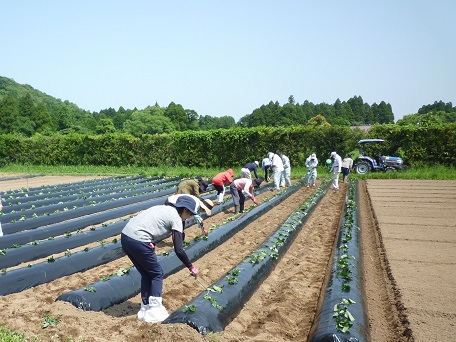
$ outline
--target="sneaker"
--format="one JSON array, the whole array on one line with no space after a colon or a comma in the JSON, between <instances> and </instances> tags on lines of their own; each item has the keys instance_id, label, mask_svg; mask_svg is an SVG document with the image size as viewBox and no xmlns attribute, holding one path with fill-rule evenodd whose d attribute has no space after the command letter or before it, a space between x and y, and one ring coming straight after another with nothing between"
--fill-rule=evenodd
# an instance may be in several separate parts
<instances>
[{"instance_id":1,"label":"sneaker","mask_svg":"<svg viewBox=\"0 0 456 342\"><path fill-rule=\"evenodd\" d=\"M309 188L309 185L307 183L306 187Z\"/></svg>"},{"instance_id":2,"label":"sneaker","mask_svg":"<svg viewBox=\"0 0 456 342\"><path fill-rule=\"evenodd\" d=\"M335 191L339 190L339 188L337 188L333 187L332 190Z\"/></svg>"}]
</instances>

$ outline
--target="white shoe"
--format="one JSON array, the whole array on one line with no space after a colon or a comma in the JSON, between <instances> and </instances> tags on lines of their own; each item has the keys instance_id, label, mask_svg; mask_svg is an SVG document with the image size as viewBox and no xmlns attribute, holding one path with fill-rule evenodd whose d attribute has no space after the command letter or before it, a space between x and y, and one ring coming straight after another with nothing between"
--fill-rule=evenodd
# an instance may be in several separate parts
<instances>
[{"instance_id":1,"label":"white shoe","mask_svg":"<svg viewBox=\"0 0 456 342\"><path fill-rule=\"evenodd\" d=\"M141 300L141 307L137 314L137 317L139 321L144 321L145 312L148 308L148 305L144 304Z\"/></svg>"},{"instance_id":2,"label":"white shoe","mask_svg":"<svg viewBox=\"0 0 456 342\"><path fill-rule=\"evenodd\" d=\"M144 316L144 321L148 323L155 323L164 321L169 315L166 309L162 304L162 298L160 297L151 297L153 296L149 297L149 303L148 307L145 311Z\"/></svg>"},{"instance_id":3,"label":"white shoe","mask_svg":"<svg viewBox=\"0 0 456 342\"><path fill-rule=\"evenodd\" d=\"M309 188L309 185L307 183L306 187Z\"/></svg>"}]
</instances>

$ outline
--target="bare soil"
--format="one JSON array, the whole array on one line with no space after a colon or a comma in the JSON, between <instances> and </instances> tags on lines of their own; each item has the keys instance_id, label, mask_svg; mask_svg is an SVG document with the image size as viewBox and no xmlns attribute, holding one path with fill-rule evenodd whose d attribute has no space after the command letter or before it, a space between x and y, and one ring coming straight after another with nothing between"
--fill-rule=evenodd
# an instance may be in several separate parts
<instances>
[{"instance_id":1,"label":"bare soil","mask_svg":"<svg viewBox=\"0 0 456 342\"><path fill-rule=\"evenodd\" d=\"M312 325L329 263L341 216L347 187L344 183L340 191L328 191L306 222L285 255L280 259L275 268L224 332L203 336L191 327L181 324L166 325L141 323L135 318L140 304L140 295L100 312L83 311L68 303L55 300L60 294L86 286L124 267L130 267L131 263L126 257L88 271L65 277L16 294L0 297L1 316L0 324L42 341L174 341L178 340L197 341L306 341ZM454 214L454 197L456 182L442 183L442 189L432 191L434 182L430 182L429 188L423 189L423 182L413 182L421 192L408 198L405 192L413 185L383 181L369 181L359 183L361 242L371 341L418 341L441 340L435 336L453 337L455 332L455 294L454 239L454 221L447 218L428 220L430 214L442 215L438 208L445 206ZM253 251L295 210L311 195L313 189L303 188L214 250L194 262L200 271L200 280L207 285L213 283ZM163 297L165 305L170 313L181 307L201 292L201 286L184 270L165 279ZM409 203L409 209L414 209L413 200L422 197L427 197L432 194L426 203L437 197L450 196L445 202L437 202L427 213L423 207L405 217L406 209L393 214L389 212ZM28 187L79 181L91 177L35 177L33 185L27 180ZM219 224L235 213L231 210L205 219L206 226ZM23 180L0 181L0 191L26 187ZM57 325L42 330L41 326L47 313L61 320ZM194 226L187 229L187 239L191 239L201 232ZM165 250L171 247L170 241L164 241L158 248ZM257 197L261 199L270 195L266 193ZM398 191L391 197L391 188ZM452 192L442 190L448 187L452 188ZM246 207L253 204L248 200Z\"/></svg>"}]
</instances>

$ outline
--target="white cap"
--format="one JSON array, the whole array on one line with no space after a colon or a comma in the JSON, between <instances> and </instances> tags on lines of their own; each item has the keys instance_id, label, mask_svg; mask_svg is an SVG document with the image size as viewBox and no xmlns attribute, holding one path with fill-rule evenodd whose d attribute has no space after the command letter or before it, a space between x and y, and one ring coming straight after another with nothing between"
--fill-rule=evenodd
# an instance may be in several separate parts
<instances>
[{"instance_id":1,"label":"white cap","mask_svg":"<svg viewBox=\"0 0 456 342\"><path fill-rule=\"evenodd\" d=\"M334 151L333 151L330 156L331 157L333 157L338 154Z\"/></svg>"},{"instance_id":2,"label":"white cap","mask_svg":"<svg viewBox=\"0 0 456 342\"><path fill-rule=\"evenodd\" d=\"M259 163L258 161L254 161L254 162L258 167Z\"/></svg>"}]
</instances>

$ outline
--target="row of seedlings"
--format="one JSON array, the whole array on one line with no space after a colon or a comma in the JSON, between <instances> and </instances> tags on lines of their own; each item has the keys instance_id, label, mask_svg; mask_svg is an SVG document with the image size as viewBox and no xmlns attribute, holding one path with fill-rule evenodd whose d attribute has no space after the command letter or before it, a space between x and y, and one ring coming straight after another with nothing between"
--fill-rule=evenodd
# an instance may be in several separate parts
<instances>
[{"instance_id":1,"label":"row of seedlings","mask_svg":"<svg viewBox=\"0 0 456 342\"><path fill-rule=\"evenodd\" d=\"M326 192L329 184L329 179L322 183L308 199L294 212L287 219L263 244L259 249L249 255L240 263L228 272L225 276L214 283L205 291L181 308L172 313L163 323L167 324L176 323L183 323L195 328L199 333L204 334L223 331L225 328L240 311L244 305L270 273L280 257L284 255L299 232L308 216L312 212Z\"/></svg>"},{"instance_id":2,"label":"row of seedlings","mask_svg":"<svg viewBox=\"0 0 456 342\"><path fill-rule=\"evenodd\" d=\"M136 268L131 267L94 283L79 289L62 294L56 300L66 301L83 310L98 311L108 308L113 305L120 303L134 296L140 292L140 275ZM197 237L185 246L186 252L190 260L196 260L220 245L262 215L297 191L303 186L303 182L299 182L294 185L261 202L258 206L249 208L242 214L236 215L224 222L220 225L211 227L208 237L202 235ZM164 278L185 268L172 249L157 256L164 273ZM226 201L222 204L213 208L218 211L233 205L230 201Z\"/></svg>"},{"instance_id":3,"label":"row of seedlings","mask_svg":"<svg viewBox=\"0 0 456 342\"><path fill-rule=\"evenodd\" d=\"M124 180L121 182L109 183L105 182L103 185L79 187L71 190L55 192L44 194L41 193L34 196L27 195L25 198L14 199L14 200L3 197L4 214L19 212L27 210L59 203L64 199L67 201L86 198L90 196L94 197L98 195L100 196L104 194L114 193L114 191L123 192L136 189L139 187L156 184L162 182L162 180L157 180L154 178L136 180L134 183L130 178ZM172 181L172 179L168 179L167 181Z\"/></svg>"},{"instance_id":4,"label":"row of seedlings","mask_svg":"<svg viewBox=\"0 0 456 342\"><path fill-rule=\"evenodd\" d=\"M349 189L345 204L344 213L341 221L338 238L335 242L332 265L329 273L325 292L310 333L309 341L315 342L338 341L344 342L369 341L369 331L363 297L363 285L361 277L362 267L362 261L360 257L360 229L358 225L357 196L357 180L350 182Z\"/></svg>"},{"instance_id":5,"label":"row of seedlings","mask_svg":"<svg viewBox=\"0 0 456 342\"><path fill-rule=\"evenodd\" d=\"M45 227L34 230L33 232L42 231L43 235L48 236L50 231L56 235L64 233L64 237L56 238L51 237L44 241L34 240L26 245L13 245L10 249L0 249L0 264L2 268L0 280L0 294L4 295L21 291L28 288L54 280L61 277L90 269L121 257L125 254L115 238L111 243L106 243L105 238L118 235L126 224L127 220L123 220L108 225L102 224L101 228L97 229L93 227L87 231L80 231L81 228L89 226L88 222L96 218L98 223L105 222L112 218L116 218L141 211L155 205L163 204L163 197L175 192L175 188L160 192L154 200L142 202L112 210L103 212L67 222L62 222L49 229ZM49 255L48 261L7 272L7 268L19 263L16 261L25 262L37 259ZM70 249L83 246L94 241L100 242L100 246L71 254ZM6 236L3 238L14 238L16 234L29 238L30 233L25 232ZM65 256L55 259L50 253L57 253L66 251ZM74 230L77 234L71 234Z\"/></svg>"},{"instance_id":6,"label":"row of seedlings","mask_svg":"<svg viewBox=\"0 0 456 342\"><path fill-rule=\"evenodd\" d=\"M98 203L91 201L87 204L81 207L70 208L66 207L53 213L45 213L45 214L32 219L26 219L22 221L17 221L13 223L8 223L2 224L4 234L11 234L44 226L77 218L82 216L89 215L102 211L109 210L134 203L151 199L156 197L158 192L168 188L174 188L179 182L170 182L168 183L164 183L136 193L128 197L123 194L118 198L112 198L112 196L107 196L103 202Z\"/></svg>"}]
</instances>

